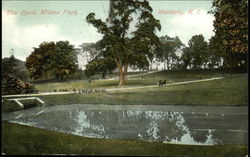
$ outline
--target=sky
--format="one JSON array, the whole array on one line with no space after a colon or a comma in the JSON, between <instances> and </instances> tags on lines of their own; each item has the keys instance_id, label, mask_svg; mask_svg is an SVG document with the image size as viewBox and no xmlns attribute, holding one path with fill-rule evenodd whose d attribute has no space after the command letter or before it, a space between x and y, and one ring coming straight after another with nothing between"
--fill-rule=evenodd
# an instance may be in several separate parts
<instances>
[{"instance_id":1,"label":"sky","mask_svg":"<svg viewBox=\"0 0 250 157\"><path fill-rule=\"evenodd\" d=\"M34 47L38 47L41 42L48 41L48 42L53 41L67 40L77 48L81 43L95 42L101 39L102 35L90 24L87 23L85 19L89 13L94 12L98 18L105 20L108 14L109 4L109 0L103 0L89 1L85 0L79 1L38 1L40 0L33 1L29 0L25 1L19 0L3 0L2 5L2 58L9 57L12 53L17 58L25 61L26 59L32 52ZM208 0L183 1L177 0L149 0L150 5L153 9L153 14L155 18L160 20L162 27L161 31L156 32L158 36L162 36L167 35L171 37L178 36L184 44L187 44L191 37L202 33L207 41L214 35L213 30L213 24L214 16L206 12L212 9L212 1ZM14 48L14 52L10 50Z\"/></svg>"}]
</instances>

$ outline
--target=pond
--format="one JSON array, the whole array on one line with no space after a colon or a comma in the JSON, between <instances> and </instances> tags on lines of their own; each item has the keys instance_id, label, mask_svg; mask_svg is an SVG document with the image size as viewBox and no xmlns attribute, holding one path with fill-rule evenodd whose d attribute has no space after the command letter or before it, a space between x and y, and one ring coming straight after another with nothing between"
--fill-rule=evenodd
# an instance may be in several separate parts
<instances>
[{"instance_id":1,"label":"pond","mask_svg":"<svg viewBox=\"0 0 250 157\"><path fill-rule=\"evenodd\" d=\"M38 107L10 113L4 113L2 119L17 123L55 131L87 137L115 139L130 139L148 141L154 141L167 143L201 145L214 145L237 144L248 144L248 118L247 107L227 107L183 106L164 106L150 105L146 106L140 105L90 105L77 104L75 105L62 105L56 106Z\"/></svg>"}]
</instances>

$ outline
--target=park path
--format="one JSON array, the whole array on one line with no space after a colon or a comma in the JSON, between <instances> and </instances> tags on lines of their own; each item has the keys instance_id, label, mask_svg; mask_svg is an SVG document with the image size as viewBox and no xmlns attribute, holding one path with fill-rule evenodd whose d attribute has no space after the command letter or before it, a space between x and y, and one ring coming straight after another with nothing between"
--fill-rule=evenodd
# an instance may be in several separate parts
<instances>
[{"instance_id":1,"label":"park path","mask_svg":"<svg viewBox=\"0 0 250 157\"><path fill-rule=\"evenodd\" d=\"M1 97L7 97L5 98L12 97L16 97L31 96L35 96L52 95L58 95L67 94L78 93L78 91L74 92L72 91L70 92L43 92L35 94L22 94L8 95L4 95ZM165 88L166 87L168 86L179 85L193 83L209 81L211 81L226 78L224 77L216 77L212 78L206 79L201 79L197 80L187 81L172 83L166 84ZM150 88L159 87L159 85L147 85L149 86L144 86L130 87L114 88L106 88L105 91L111 91L126 90L141 89L146 88Z\"/></svg>"},{"instance_id":2,"label":"park path","mask_svg":"<svg viewBox=\"0 0 250 157\"><path fill-rule=\"evenodd\" d=\"M216 78L203 79L197 80L187 81L172 83L166 84L166 86L179 85L193 83L200 82L209 81L221 79L226 78L224 77L214 77ZM110 91L123 90L137 89L148 88L159 87L159 85L151 85L147 86L133 87L115 88L110 88L106 89L106 91Z\"/></svg>"}]
</instances>

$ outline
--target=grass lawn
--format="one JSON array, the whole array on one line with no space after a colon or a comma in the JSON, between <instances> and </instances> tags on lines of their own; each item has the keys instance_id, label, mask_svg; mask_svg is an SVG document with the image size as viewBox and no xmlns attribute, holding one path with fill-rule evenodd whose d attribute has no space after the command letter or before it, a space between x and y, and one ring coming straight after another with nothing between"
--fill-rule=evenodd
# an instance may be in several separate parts
<instances>
[{"instance_id":1,"label":"grass lawn","mask_svg":"<svg viewBox=\"0 0 250 157\"><path fill-rule=\"evenodd\" d=\"M150 156L174 156L197 157L242 157L246 156L247 152L247 145L233 145L211 146L203 146L183 145L167 144L156 142L147 142L132 140L119 140L103 139L89 138L66 134L21 125L7 122L2 122L2 152L8 155L13 154L71 154L94 155L134 155L141 156L139 155Z\"/></svg>"},{"instance_id":2,"label":"grass lawn","mask_svg":"<svg viewBox=\"0 0 250 157\"><path fill-rule=\"evenodd\" d=\"M79 104L97 104L134 105L132 104L141 105L207 105L207 106L211 105L216 106L220 105L229 106L240 106L248 104L248 74L235 74L234 77L229 77L222 79L203 82L198 82L185 84L164 86L162 87L158 87L138 89L129 89L112 91L97 93L83 93L79 94L77 93L71 94L38 96L49 105L56 105ZM97 81L91 84L85 83L89 85L93 88L97 87L98 88L102 87L107 86L108 88L113 86L118 87L115 81L106 81ZM2 106L3 112L7 112L11 111L16 110L16 104L12 104L13 102L6 101L6 98L5 98ZM80 80L76 82L67 83L61 83L60 87L64 87L81 86L77 84L82 84ZM46 84L41 88L45 89L54 85L58 88L58 84L55 83L51 84ZM134 86L140 80L128 80L134 82ZM180 76L178 75L174 77L179 79ZM197 75L193 75L191 78L197 77ZM173 74L168 76L174 78ZM162 75L166 77L166 74ZM205 78L205 75L201 76ZM141 83L145 85L147 83Z\"/></svg>"},{"instance_id":3,"label":"grass lawn","mask_svg":"<svg viewBox=\"0 0 250 157\"><path fill-rule=\"evenodd\" d=\"M213 71L209 70L203 71L187 71L173 70L171 71L162 71L150 74L143 76L143 79L141 76L133 77L128 77L127 79L127 83L126 87L140 86L151 85L155 85L157 84L159 80L163 80L166 79L167 83L171 83L185 81L201 79L214 77L221 76L227 76L229 75L218 71ZM76 81L69 81L53 83L36 83L35 85L37 89L41 92L47 92L52 91L56 89L58 90L61 89L84 89L105 88L118 88L118 80L96 80L91 83L90 83L86 80L80 80ZM136 73L132 73L133 76ZM238 74L233 74L236 75L240 75ZM113 76L117 76L119 75L115 75Z\"/></svg>"},{"instance_id":4,"label":"grass lawn","mask_svg":"<svg viewBox=\"0 0 250 157\"><path fill-rule=\"evenodd\" d=\"M205 82L200 82L178 85L160 87L137 89L129 90L111 91L99 93L88 93L76 94L56 95L38 96L43 100L50 105L80 104L88 103L97 104L114 104L119 105L125 104L130 105L134 104L143 105L230 105L248 105L248 84L247 80L248 78L247 74L242 74L235 77L222 79L218 80L214 80Z\"/></svg>"}]
</instances>

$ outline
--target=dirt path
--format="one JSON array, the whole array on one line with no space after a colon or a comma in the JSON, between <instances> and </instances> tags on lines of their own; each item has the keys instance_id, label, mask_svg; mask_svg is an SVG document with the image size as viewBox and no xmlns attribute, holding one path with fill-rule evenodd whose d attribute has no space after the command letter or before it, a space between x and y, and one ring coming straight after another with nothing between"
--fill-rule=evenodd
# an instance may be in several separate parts
<instances>
[{"instance_id":1,"label":"dirt path","mask_svg":"<svg viewBox=\"0 0 250 157\"><path fill-rule=\"evenodd\" d=\"M178 82L174 83L166 84L166 86L178 85L192 83L199 82L210 81L215 80L222 79L225 77L215 77L217 78L204 79L198 80L186 81L182 82ZM109 88L105 90L107 91L109 91L122 90L138 89L147 88L159 87L159 85L150 85L150 86L134 87L117 88Z\"/></svg>"}]
</instances>

